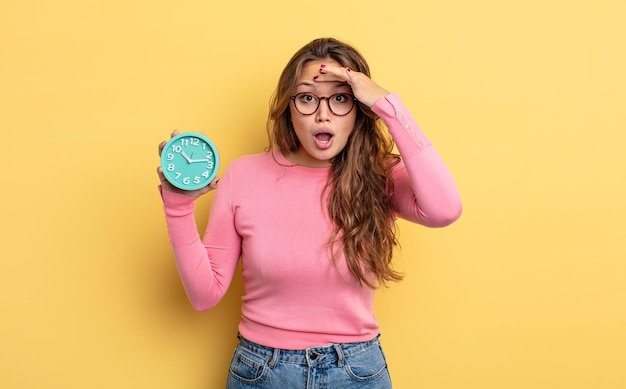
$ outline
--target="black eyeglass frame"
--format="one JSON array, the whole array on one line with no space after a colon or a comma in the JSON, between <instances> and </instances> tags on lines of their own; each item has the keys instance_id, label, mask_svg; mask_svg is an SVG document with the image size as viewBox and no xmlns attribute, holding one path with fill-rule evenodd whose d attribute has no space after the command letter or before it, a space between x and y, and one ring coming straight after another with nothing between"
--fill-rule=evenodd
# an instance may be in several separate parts
<instances>
[{"instance_id":1,"label":"black eyeglass frame","mask_svg":"<svg viewBox=\"0 0 626 389\"><path fill-rule=\"evenodd\" d=\"M342 92L333 94L329 96L325 97L320 97L310 92L300 92L290 97L294 104L295 109L301 114L305 116L309 116L315 114L319 109L322 100L326 100L329 109L332 114L340 117L345 116L351 113L358 100L357 100L355 96L349 93ZM353 99L352 105L348 111L344 114L339 114L335 113L330 104L330 99L339 95L349 96ZM299 110L295 100L299 95L311 95L318 99L318 103L316 109L312 112L307 114L303 113Z\"/></svg>"}]
</instances>

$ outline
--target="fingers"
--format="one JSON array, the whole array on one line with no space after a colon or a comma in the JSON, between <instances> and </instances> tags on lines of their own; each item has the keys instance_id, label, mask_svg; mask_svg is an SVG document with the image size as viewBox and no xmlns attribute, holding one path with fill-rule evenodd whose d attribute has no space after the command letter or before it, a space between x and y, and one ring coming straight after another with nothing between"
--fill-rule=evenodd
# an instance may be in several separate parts
<instances>
[{"instance_id":1,"label":"fingers","mask_svg":"<svg viewBox=\"0 0 626 389\"><path fill-rule=\"evenodd\" d=\"M162 185L163 184L165 186L171 187L171 185L167 179L164 174L161 166L160 166L158 167L157 168L157 174Z\"/></svg>"},{"instance_id":2,"label":"fingers","mask_svg":"<svg viewBox=\"0 0 626 389\"><path fill-rule=\"evenodd\" d=\"M166 188L170 188L171 186L167 180L164 175L161 167L157 167L157 174L159 178L161 185L162 186Z\"/></svg>"},{"instance_id":3,"label":"fingers","mask_svg":"<svg viewBox=\"0 0 626 389\"><path fill-rule=\"evenodd\" d=\"M216 177L210 184L208 187L212 190L215 189L217 189L218 184L220 179Z\"/></svg>"},{"instance_id":4,"label":"fingers","mask_svg":"<svg viewBox=\"0 0 626 389\"><path fill-rule=\"evenodd\" d=\"M348 67L343 67L332 65L328 65L322 64L319 71L320 75L314 78L314 81L321 82L339 81L347 83L351 88L356 99L368 107L372 107L380 98L389 94L387 90L378 85L365 74L351 69Z\"/></svg>"},{"instance_id":5,"label":"fingers","mask_svg":"<svg viewBox=\"0 0 626 389\"><path fill-rule=\"evenodd\" d=\"M345 82L350 84L351 78L353 71L348 67L342 67L322 64L320 67L320 72L321 76L316 77L315 80L322 82L324 81L329 82L336 81Z\"/></svg>"}]
</instances>

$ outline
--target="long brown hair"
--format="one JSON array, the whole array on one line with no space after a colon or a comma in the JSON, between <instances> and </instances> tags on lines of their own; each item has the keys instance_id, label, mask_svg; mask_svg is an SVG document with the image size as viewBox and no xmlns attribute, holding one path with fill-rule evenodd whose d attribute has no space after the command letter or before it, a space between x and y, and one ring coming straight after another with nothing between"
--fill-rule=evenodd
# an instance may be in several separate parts
<instances>
[{"instance_id":1,"label":"long brown hair","mask_svg":"<svg viewBox=\"0 0 626 389\"><path fill-rule=\"evenodd\" d=\"M331 173L326 187L329 191L329 215L335 226L329 241L329 247L334 247L335 242L340 241L349 269L359 282L373 288L388 281L402 280L402 275L390 267L394 248L398 243L390 198L393 188L391 169L401 160L393 152L393 143L386 134L379 118L369 107L359 103L355 126L344 149L332 160ZM369 66L360 53L349 45L332 38L320 38L311 42L296 52L282 72L271 102L267 125L270 150L277 148L285 155L295 152L301 146L291 123L289 103L297 82L306 63L312 60L330 58L347 67L370 76ZM336 260L337 253L331 249L332 260Z\"/></svg>"}]
</instances>

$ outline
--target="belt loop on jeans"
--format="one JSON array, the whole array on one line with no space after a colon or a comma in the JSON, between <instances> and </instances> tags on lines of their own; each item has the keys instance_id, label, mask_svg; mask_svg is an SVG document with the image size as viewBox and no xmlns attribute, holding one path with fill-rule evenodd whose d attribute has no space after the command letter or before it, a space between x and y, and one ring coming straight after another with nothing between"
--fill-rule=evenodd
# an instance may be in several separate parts
<instances>
[{"instance_id":1,"label":"belt loop on jeans","mask_svg":"<svg viewBox=\"0 0 626 389\"><path fill-rule=\"evenodd\" d=\"M273 351L273 355L270 357L269 362L269 367L271 368L275 368L278 363L279 359L280 349L278 348L274 348Z\"/></svg>"},{"instance_id":2,"label":"belt loop on jeans","mask_svg":"<svg viewBox=\"0 0 626 389\"><path fill-rule=\"evenodd\" d=\"M338 356L338 367L343 367L343 366L345 362L345 357L342 349L340 345L339 344L335 344L333 345Z\"/></svg>"}]
</instances>

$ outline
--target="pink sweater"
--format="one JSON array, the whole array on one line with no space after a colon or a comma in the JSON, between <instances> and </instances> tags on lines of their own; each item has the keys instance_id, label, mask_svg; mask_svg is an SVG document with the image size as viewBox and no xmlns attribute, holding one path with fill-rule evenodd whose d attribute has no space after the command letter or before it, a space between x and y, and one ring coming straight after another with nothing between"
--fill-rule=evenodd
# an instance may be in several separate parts
<instances>
[{"instance_id":1,"label":"pink sweater","mask_svg":"<svg viewBox=\"0 0 626 389\"><path fill-rule=\"evenodd\" d=\"M286 349L301 349L334 343L367 341L375 337L379 330L373 308L375 290L358 284L343 261L331 264L326 246L332 226L327 215L327 197L322 194L330 169L290 166L288 161L276 150L275 155L280 164L268 153L242 157L232 162L224 174L215 193L204 238L200 239L195 222L193 199L188 196L162 191L167 224L180 275L189 299L196 310L206 310L217 304L227 291L238 263L241 257L245 292L242 299L242 315L238 330L244 337L259 344ZM395 189L392 200L398 216L431 227L446 226L458 218L461 212L461 202L453 179L444 163L397 96L392 94L378 100L373 109L385 122L404 161L394 169Z\"/></svg>"}]
</instances>

